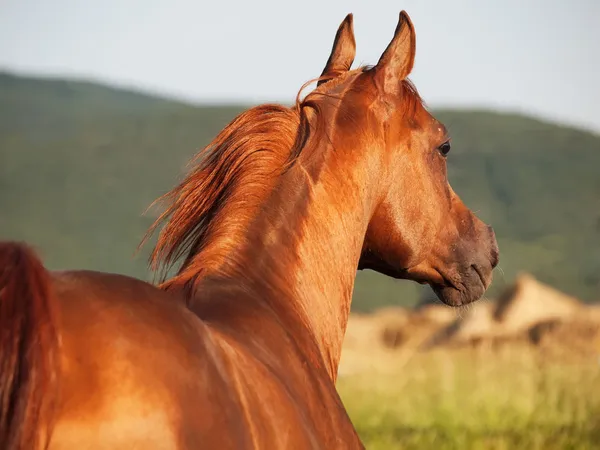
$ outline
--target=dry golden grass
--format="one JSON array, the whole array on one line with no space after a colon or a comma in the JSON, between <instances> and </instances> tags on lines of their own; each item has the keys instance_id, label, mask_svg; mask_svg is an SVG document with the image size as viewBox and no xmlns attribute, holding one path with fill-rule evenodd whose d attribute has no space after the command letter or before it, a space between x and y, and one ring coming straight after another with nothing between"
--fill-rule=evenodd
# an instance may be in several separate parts
<instances>
[{"instance_id":1,"label":"dry golden grass","mask_svg":"<svg viewBox=\"0 0 600 450\"><path fill-rule=\"evenodd\" d=\"M587 307L526 277L522 277L509 298L505 297L497 304L480 302L467 311L451 312L437 306L415 312L397 309L382 311L372 316L351 316L339 372L338 389L361 436L369 449L545 449L600 449L600 307Z\"/></svg>"},{"instance_id":2,"label":"dry golden grass","mask_svg":"<svg viewBox=\"0 0 600 450\"><path fill-rule=\"evenodd\" d=\"M360 371L339 376L338 389L368 449L420 448L443 449L591 449L600 447L600 361L598 357L567 363L547 358L535 347L520 342L496 347L484 346L451 350L439 349L427 352L404 352L378 351Z\"/></svg>"}]
</instances>

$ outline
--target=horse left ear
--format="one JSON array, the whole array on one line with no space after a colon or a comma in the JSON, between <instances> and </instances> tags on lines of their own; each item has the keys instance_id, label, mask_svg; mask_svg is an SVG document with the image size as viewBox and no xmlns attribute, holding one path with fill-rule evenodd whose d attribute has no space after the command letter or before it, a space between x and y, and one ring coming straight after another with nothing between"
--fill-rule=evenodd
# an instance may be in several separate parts
<instances>
[{"instance_id":1,"label":"horse left ear","mask_svg":"<svg viewBox=\"0 0 600 450\"><path fill-rule=\"evenodd\" d=\"M331 53L324 69L321 75L321 80L316 84L318 86L341 73L346 72L350 69L355 57L356 49L353 27L353 14L349 13L339 27L337 31Z\"/></svg>"},{"instance_id":2,"label":"horse left ear","mask_svg":"<svg viewBox=\"0 0 600 450\"><path fill-rule=\"evenodd\" d=\"M401 11L398 24L395 31L394 37L382 55L378 63L375 67L375 76L377 84L381 86L386 93L395 93L399 88L401 81L408 77L412 70L414 63L416 51L416 36L413 25L409 16L405 11Z\"/></svg>"}]
</instances>

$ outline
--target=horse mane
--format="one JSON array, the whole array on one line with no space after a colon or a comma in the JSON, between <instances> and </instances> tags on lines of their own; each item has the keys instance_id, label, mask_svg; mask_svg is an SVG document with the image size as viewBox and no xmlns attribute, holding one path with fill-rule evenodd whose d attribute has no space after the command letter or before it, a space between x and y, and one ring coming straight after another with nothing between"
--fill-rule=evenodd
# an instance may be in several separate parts
<instances>
[{"instance_id":1,"label":"horse mane","mask_svg":"<svg viewBox=\"0 0 600 450\"><path fill-rule=\"evenodd\" d=\"M200 270L217 269L223 262L224 257L229 251L238 246L248 220L278 173L293 161L292 150L299 134L302 108L298 103L292 108L274 104L264 104L249 109L241 113L216 136L214 140L196 155L191 161L192 169L179 185L159 198L155 203L166 201L168 206L152 225L143 239L142 245L159 225L165 222L150 257L151 270L161 271L161 282L165 279L167 273L180 258L186 257L177 274L161 287L166 288L180 281L184 283L197 275Z\"/></svg>"},{"instance_id":2,"label":"horse mane","mask_svg":"<svg viewBox=\"0 0 600 450\"><path fill-rule=\"evenodd\" d=\"M319 98L328 98L328 94L314 90L300 102L300 94L307 85L317 80L310 80L300 89L294 106L290 107L276 104L265 104L253 107L241 113L190 161L191 171L176 187L159 198L153 203L166 202L168 206L153 223L144 237L140 246L144 244L160 225L165 222L149 259L151 269L160 274L161 288L166 289L176 285L186 286L198 277L199 273L208 271L217 272L225 270L226 255L239 248L247 230L248 223L279 175L293 164L306 144L311 129L305 107L316 110L316 130L322 129L324 125L320 112ZM415 110L414 106L422 101L413 84L406 80L402 83L408 98L407 110ZM349 74L369 70L364 67L326 82L329 87L334 86L345 80ZM167 274L183 256L183 262L175 275L166 282Z\"/></svg>"}]
</instances>

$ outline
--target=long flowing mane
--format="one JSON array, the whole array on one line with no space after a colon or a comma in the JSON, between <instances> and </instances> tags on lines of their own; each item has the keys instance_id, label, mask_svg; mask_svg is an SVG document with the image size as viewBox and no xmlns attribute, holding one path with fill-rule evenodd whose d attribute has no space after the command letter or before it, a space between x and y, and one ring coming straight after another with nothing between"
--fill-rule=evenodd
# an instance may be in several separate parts
<instances>
[{"instance_id":1,"label":"long flowing mane","mask_svg":"<svg viewBox=\"0 0 600 450\"><path fill-rule=\"evenodd\" d=\"M296 141L301 138L302 105L298 102L293 108L272 104L256 106L240 114L216 136L214 140L196 155L192 162L192 170L178 186L158 199L169 203L166 209L155 221L144 238L144 243L158 226L165 222L150 257L151 269L161 272L161 278L164 282L166 274L180 258L186 256L176 275L167 282L162 284L163 288L186 282L203 270L211 269L216 270L223 261L224 255L240 242L246 225L258 203L275 178L292 160Z\"/></svg>"}]
</instances>

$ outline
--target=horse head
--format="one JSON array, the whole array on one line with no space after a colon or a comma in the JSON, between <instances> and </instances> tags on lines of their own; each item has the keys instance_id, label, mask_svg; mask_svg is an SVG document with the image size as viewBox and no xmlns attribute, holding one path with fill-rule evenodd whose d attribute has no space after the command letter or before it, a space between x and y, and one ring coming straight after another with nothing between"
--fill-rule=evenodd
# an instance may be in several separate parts
<instances>
[{"instance_id":1,"label":"horse head","mask_svg":"<svg viewBox=\"0 0 600 450\"><path fill-rule=\"evenodd\" d=\"M447 159L451 157L451 141L448 129L426 109L414 86L408 79L415 61L416 39L414 27L408 15L402 10L393 38L375 66L350 71L355 54L352 15L348 15L338 30L332 50L315 93L339 96L332 146L344 151L346 159L360 157L368 175L376 174L375 202L368 225L358 269L371 269L389 276L429 284L444 303L455 306L467 304L481 297L492 282L492 271L498 262L499 252L493 229L475 216L450 186L447 175Z\"/></svg>"}]
</instances>

